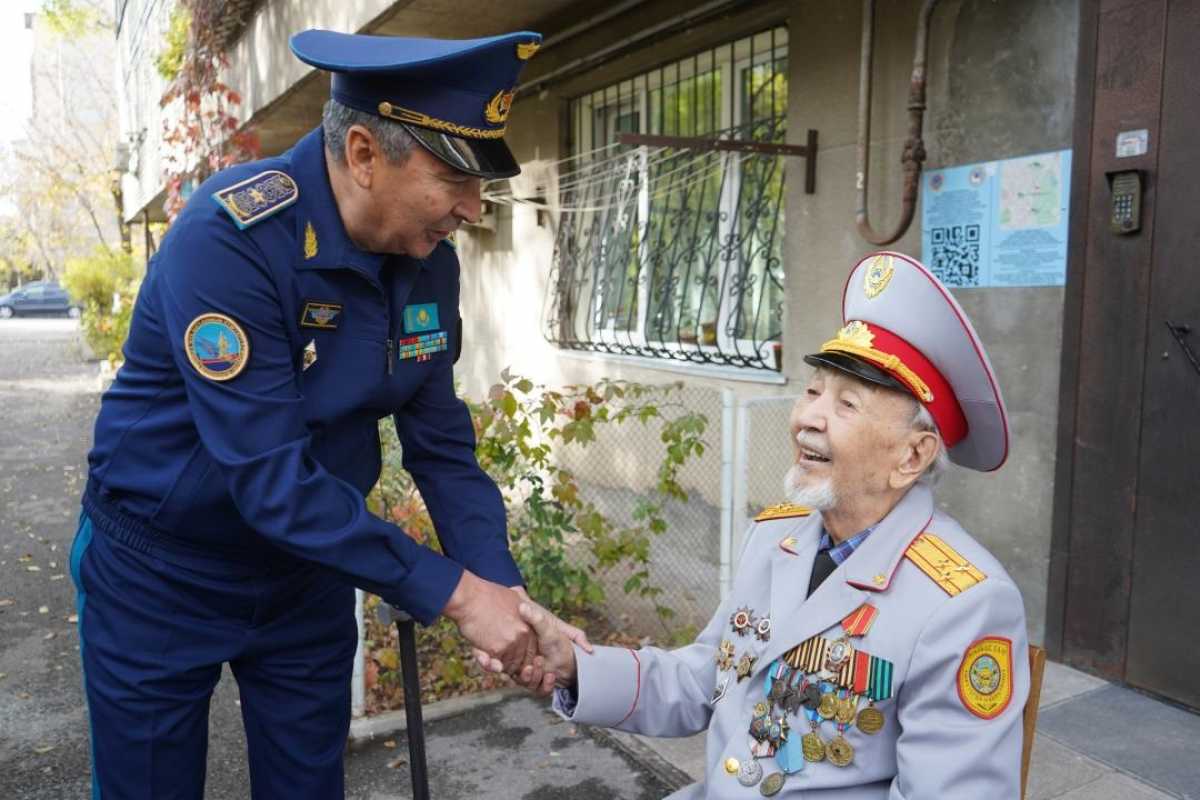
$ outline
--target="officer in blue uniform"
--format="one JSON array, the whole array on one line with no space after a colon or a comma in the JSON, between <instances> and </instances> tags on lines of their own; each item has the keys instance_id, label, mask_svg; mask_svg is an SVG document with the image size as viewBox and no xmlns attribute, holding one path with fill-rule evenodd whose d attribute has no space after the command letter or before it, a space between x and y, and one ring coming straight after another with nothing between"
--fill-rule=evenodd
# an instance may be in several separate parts
<instances>
[{"instance_id":1,"label":"officer in blue uniform","mask_svg":"<svg viewBox=\"0 0 1200 800\"><path fill-rule=\"evenodd\" d=\"M254 798L342 798L342 758L349 722L351 661L356 648L353 585L368 589L426 624L445 613L486 659L517 675L536 661L536 642L517 614L521 577L508 549L502 496L475 460L473 423L454 390L452 366L461 345L458 259L446 238L461 222L478 216L481 179L513 176L520 170L502 139L518 74L541 40L527 31L467 42L356 36L311 30L292 37L292 51L303 61L334 73L323 124L281 156L228 169L199 186L152 259L136 305L122 367L99 410L79 533L72 550L97 796L105 798L202 798L209 698L226 661L239 683ZM378 420L392 414L404 457L435 522L445 555L424 547L368 511L364 499L381 472Z\"/></svg>"}]
</instances>

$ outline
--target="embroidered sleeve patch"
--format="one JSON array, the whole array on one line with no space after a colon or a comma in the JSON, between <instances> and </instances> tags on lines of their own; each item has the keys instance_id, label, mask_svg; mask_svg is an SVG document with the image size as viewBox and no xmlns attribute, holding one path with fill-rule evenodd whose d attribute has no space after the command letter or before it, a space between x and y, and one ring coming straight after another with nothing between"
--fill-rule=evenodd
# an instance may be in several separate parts
<instances>
[{"instance_id":1,"label":"embroidered sleeve patch","mask_svg":"<svg viewBox=\"0 0 1200 800\"><path fill-rule=\"evenodd\" d=\"M957 677L957 686L960 699L968 711L983 719L992 719L1000 715L1008 706L1012 696L1012 667L1011 640L1001 637L986 637L972 644L967 650L960 665Z\"/></svg>"},{"instance_id":2,"label":"embroidered sleeve patch","mask_svg":"<svg viewBox=\"0 0 1200 800\"><path fill-rule=\"evenodd\" d=\"M228 213L240 229L244 229L278 212L294 203L299 197L298 187L291 177L277 170L269 170L212 194L213 200Z\"/></svg>"},{"instance_id":3,"label":"embroidered sleeve patch","mask_svg":"<svg viewBox=\"0 0 1200 800\"><path fill-rule=\"evenodd\" d=\"M250 349L248 340L245 333L238 323L226 315L214 313L206 313L195 318L186 330L184 345L190 362L201 375L214 381L226 381L235 377L246 367Z\"/></svg>"}]
</instances>

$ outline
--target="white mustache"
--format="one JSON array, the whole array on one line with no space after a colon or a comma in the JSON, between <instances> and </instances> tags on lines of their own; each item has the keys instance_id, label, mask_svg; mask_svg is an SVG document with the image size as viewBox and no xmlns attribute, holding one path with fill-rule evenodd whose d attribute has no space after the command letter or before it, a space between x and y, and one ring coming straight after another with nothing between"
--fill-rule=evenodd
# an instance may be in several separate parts
<instances>
[{"instance_id":1,"label":"white mustache","mask_svg":"<svg viewBox=\"0 0 1200 800\"><path fill-rule=\"evenodd\" d=\"M801 448L814 452L823 458L830 458L828 443L823 441L818 437L806 431L799 431L795 436L795 440Z\"/></svg>"}]
</instances>

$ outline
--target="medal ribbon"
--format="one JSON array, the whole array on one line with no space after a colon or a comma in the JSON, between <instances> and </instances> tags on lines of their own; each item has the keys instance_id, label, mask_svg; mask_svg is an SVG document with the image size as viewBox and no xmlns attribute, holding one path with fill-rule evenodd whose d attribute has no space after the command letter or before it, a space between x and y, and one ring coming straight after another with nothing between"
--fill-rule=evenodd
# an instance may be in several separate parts
<instances>
[{"instance_id":1,"label":"medal ribbon","mask_svg":"<svg viewBox=\"0 0 1200 800\"><path fill-rule=\"evenodd\" d=\"M842 620L841 625L847 636L852 637L863 636L868 632L878 615L878 609L869 603L865 603Z\"/></svg>"}]
</instances>

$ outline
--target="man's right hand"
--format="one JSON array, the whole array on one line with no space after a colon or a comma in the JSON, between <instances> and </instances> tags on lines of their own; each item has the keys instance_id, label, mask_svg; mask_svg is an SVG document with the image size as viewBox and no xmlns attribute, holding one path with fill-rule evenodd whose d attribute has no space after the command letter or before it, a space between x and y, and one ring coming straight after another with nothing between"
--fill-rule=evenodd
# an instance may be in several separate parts
<instances>
[{"instance_id":1,"label":"man's right hand","mask_svg":"<svg viewBox=\"0 0 1200 800\"><path fill-rule=\"evenodd\" d=\"M574 686L576 679L576 659L573 643L562 623L550 612L530 600L520 603L519 611L522 619L531 626L538 638L538 648L543 661L544 673L547 679L540 687L540 693L546 694L553 686L568 687ZM591 648L584 637L587 652L591 652ZM539 687L530 687L538 691Z\"/></svg>"},{"instance_id":2,"label":"man's right hand","mask_svg":"<svg viewBox=\"0 0 1200 800\"><path fill-rule=\"evenodd\" d=\"M521 619L518 609L522 598L511 589L480 578L469 571L464 570L461 580L446 605L443 613L457 625L462 635L475 647L499 660L505 673L518 675L523 665L531 663L536 655L536 640L529 626Z\"/></svg>"}]
</instances>

